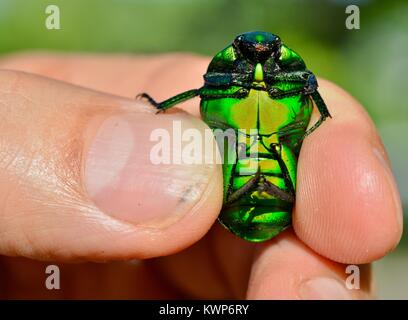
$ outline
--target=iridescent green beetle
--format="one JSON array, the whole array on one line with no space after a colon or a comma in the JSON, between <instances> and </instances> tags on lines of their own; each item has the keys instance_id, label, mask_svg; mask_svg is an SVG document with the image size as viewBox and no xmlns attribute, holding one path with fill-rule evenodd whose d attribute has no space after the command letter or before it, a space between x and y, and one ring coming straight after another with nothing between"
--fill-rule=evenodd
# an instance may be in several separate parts
<instances>
[{"instance_id":1,"label":"iridescent green beetle","mask_svg":"<svg viewBox=\"0 0 408 320\"><path fill-rule=\"evenodd\" d=\"M249 32L237 36L233 43L218 53L212 60L204 77L205 82L203 87L184 92L159 103L145 93L138 95L144 98L161 111L199 95L201 99L200 109L203 120L213 129L233 129L239 142L223 155L224 195L223 207L219 217L221 224L240 237L250 241L259 242L272 238L291 224L291 215L295 197L297 160L303 139L320 125L330 114L317 89L316 77L306 67L304 62L300 56L281 42L278 36L265 32ZM320 119L307 131L313 107L313 99L320 113ZM257 153L251 152L255 145Z\"/></svg>"}]
</instances>

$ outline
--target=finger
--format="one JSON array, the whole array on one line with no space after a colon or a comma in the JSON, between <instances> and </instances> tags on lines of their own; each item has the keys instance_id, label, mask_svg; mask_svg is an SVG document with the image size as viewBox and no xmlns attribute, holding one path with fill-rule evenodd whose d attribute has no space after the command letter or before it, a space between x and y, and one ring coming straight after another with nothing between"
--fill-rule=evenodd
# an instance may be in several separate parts
<instances>
[{"instance_id":1,"label":"finger","mask_svg":"<svg viewBox=\"0 0 408 320\"><path fill-rule=\"evenodd\" d=\"M314 299L365 299L371 297L370 271L366 266L355 267L352 272L345 270L347 266L330 261L320 256L307 247L288 230L275 239L260 246L254 260L249 283L247 295L247 299L303 299L307 300Z\"/></svg>"},{"instance_id":2,"label":"finger","mask_svg":"<svg viewBox=\"0 0 408 320\"><path fill-rule=\"evenodd\" d=\"M323 80L320 91L332 115L332 119L328 119L318 129L304 140L298 165L297 203L294 218L294 229L299 238L318 253L336 261L346 263L366 263L380 258L395 247L399 241L402 231L402 215L401 204L397 187L390 168L384 148L373 124L366 112L355 100L342 90L329 82Z\"/></svg>"},{"instance_id":3,"label":"finger","mask_svg":"<svg viewBox=\"0 0 408 320\"><path fill-rule=\"evenodd\" d=\"M25 256L38 259L93 260L143 258L170 254L191 245L205 234L218 215L222 200L222 181L220 168L211 161L204 161L200 164L175 163L155 165L150 158L150 152L157 141L151 141L150 136L153 130L158 128L172 133L174 121L178 121L183 134L187 129L197 130L204 139L212 139L203 133L207 127L200 121L184 113L156 115L152 108L133 101L88 90L36 76L12 71L0 71L0 115L2 119L0 133L0 254Z\"/></svg>"},{"instance_id":4,"label":"finger","mask_svg":"<svg viewBox=\"0 0 408 320\"><path fill-rule=\"evenodd\" d=\"M209 58L188 54L168 54L145 56L115 55L94 55L31 53L22 53L4 57L0 61L0 68L11 69L33 73L68 82L81 86L126 97L133 99L139 92L147 92L159 101L166 99L181 92L194 88L200 88L203 84L203 76L209 62ZM198 98L184 102L180 107L195 116L199 116Z\"/></svg>"}]
</instances>

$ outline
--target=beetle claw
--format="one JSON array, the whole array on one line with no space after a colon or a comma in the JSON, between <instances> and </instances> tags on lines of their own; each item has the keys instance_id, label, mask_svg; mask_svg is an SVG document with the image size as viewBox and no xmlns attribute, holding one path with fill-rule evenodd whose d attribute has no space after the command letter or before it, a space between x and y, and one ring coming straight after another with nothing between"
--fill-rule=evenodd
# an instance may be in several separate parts
<instances>
[{"instance_id":1,"label":"beetle claw","mask_svg":"<svg viewBox=\"0 0 408 320\"><path fill-rule=\"evenodd\" d=\"M136 99L144 99L148 101L151 105L158 109L160 109L160 103L156 102L149 94L143 92L143 93L138 94L136 97Z\"/></svg>"}]
</instances>

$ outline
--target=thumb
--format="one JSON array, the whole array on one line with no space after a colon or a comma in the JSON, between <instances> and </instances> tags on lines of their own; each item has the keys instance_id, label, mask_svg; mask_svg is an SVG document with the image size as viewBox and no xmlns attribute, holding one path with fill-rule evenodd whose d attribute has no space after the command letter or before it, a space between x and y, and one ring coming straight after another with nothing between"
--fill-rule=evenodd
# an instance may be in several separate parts
<instances>
[{"instance_id":1,"label":"thumb","mask_svg":"<svg viewBox=\"0 0 408 320\"><path fill-rule=\"evenodd\" d=\"M108 95L21 72L2 70L0 74L0 114L2 121L0 128L0 254L24 256L37 259L78 260L97 260L143 258L165 255L181 250L201 238L213 224L220 210L222 199L221 168L211 161L204 161L199 164L171 163L157 165L151 158L152 152L159 141L152 141L153 131L159 129L170 134L162 142L164 148L156 153L165 159L166 142L170 142L174 124L181 127L182 133L192 128L208 141L212 137L203 133L207 128L203 122L184 113L172 113L156 115L152 108L131 100Z\"/></svg>"}]
</instances>

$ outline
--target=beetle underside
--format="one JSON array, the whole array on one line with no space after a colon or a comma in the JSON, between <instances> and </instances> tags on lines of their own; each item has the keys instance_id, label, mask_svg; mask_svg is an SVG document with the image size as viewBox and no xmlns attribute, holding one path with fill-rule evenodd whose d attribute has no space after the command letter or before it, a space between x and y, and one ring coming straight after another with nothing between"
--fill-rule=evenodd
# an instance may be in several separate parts
<instances>
[{"instance_id":1,"label":"beetle underside","mask_svg":"<svg viewBox=\"0 0 408 320\"><path fill-rule=\"evenodd\" d=\"M204 121L213 129L233 129L238 139L243 137L244 157L240 157L241 152L238 146L231 148L224 154L223 172L224 178L224 204L218 220L232 232L244 239L257 242L270 239L290 225L293 205L295 200L297 159L303 139L317 128L330 114L323 100L317 90L317 82L313 73L306 69L305 63L299 55L282 43L279 37L270 33L257 31L245 33L236 37L233 43L215 55L210 64L204 77L204 86L198 89L189 90L159 103L145 93L139 95L147 100L161 112L177 104L197 96L201 98L201 114ZM321 116L314 125L307 129L314 102ZM256 134L247 134L252 130L256 130ZM253 152L254 145L257 150Z\"/></svg>"}]
</instances>

